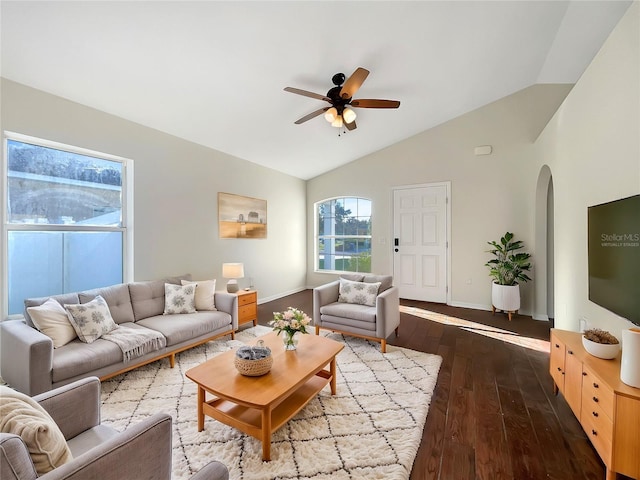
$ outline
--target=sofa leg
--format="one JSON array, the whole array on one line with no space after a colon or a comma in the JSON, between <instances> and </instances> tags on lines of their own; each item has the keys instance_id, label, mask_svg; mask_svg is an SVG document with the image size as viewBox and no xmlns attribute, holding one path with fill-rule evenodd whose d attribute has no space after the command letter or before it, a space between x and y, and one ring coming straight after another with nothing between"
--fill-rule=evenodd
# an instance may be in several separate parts
<instances>
[{"instance_id":1,"label":"sofa leg","mask_svg":"<svg viewBox=\"0 0 640 480\"><path fill-rule=\"evenodd\" d=\"M395 332L395 336L398 337L399 327L396 327Z\"/></svg>"},{"instance_id":2,"label":"sofa leg","mask_svg":"<svg viewBox=\"0 0 640 480\"><path fill-rule=\"evenodd\" d=\"M235 340L235 331L231 331L231 339L234 340Z\"/></svg>"},{"instance_id":3,"label":"sofa leg","mask_svg":"<svg viewBox=\"0 0 640 480\"><path fill-rule=\"evenodd\" d=\"M319 335L320 331L320 327L319 326L315 326L315 334L318 335Z\"/></svg>"},{"instance_id":4,"label":"sofa leg","mask_svg":"<svg viewBox=\"0 0 640 480\"><path fill-rule=\"evenodd\" d=\"M386 353L386 341L385 339L381 339L381 353Z\"/></svg>"},{"instance_id":5,"label":"sofa leg","mask_svg":"<svg viewBox=\"0 0 640 480\"><path fill-rule=\"evenodd\" d=\"M172 368L176 367L175 366L175 354L172 354L169 356L170 366Z\"/></svg>"}]
</instances>

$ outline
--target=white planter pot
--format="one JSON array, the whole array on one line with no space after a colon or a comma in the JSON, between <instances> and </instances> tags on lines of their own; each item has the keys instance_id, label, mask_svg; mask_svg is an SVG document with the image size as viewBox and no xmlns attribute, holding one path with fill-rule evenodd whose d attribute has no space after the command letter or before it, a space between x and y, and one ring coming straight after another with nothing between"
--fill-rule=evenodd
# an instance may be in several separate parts
<instances>
[{"instance_id":1,"label":"white planter pot","mask_svg":"<svg viewBox=\"0 0 640 480\"><path fill-rule=\"evenodd\" d=\"M495 309L507 312L517 312L520 308L520 298L519 285L515 285L509 286L492 283L492 305Z\"/></svg>"}]
</instances>

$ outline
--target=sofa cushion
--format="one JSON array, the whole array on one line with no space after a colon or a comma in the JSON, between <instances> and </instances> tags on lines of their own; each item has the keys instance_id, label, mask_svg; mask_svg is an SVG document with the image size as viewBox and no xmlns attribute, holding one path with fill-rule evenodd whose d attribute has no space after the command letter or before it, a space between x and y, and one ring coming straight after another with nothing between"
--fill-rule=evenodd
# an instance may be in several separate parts
<instances>
[{"instance_id":1,"label":"sofa cushion","mask_svg":"<svg viewBox=\"0 0 640 480\"><path fill-rule=\"evenodd\" d=\"M68 343L77 337L76 331L70 322L66 310L55 300L50 298L46 302L39 306L28 307L27 310L37 330L43 333L52 339L54 348L60 347Z\"/></svg>"},{"instance_id":2,"label":"sofa cushion","mask_svg":"<svg viewBox=\"0 0 640 480\"><path fill-rule=\"evenodd\" d=\"M79 375L83 375L114 364L121 363L123 359L123 354L121 349L113 342L100 338L89 344L84 343L77 339L58 349L53 357L52 368L52 379L54 383L62 381ZM126 323L121 325L132 328L145 328L134 323Z\"/></svg>"},{"instance_id":3,"label":"sofa cushion","mask_svg":"<svg viewBox=\"0 0 640 480\"><path fill-rule=\"evenodd\" d=\"M181 280L182 285L192 284L196 284L195 301L196 310L201 311L216 311L215 302L215 293L216 281L214 278L213 280L195 281Z\"/></svg>"},{"instance_id":4,"label":"sofa cushion","mask_svg":"<svg viewBox=\"0 0 640 480\"><path fill-rule=\"evenodd\" d=\"M218 312L199 312L191 314L169 315L163 315L151 317L136 322L136 324L155 330L163 334L166 339L167 347L169 347L215 331L226 326L231 327L231 318L228 313L216 311Z\"/></svg>"},{"instance_id":5,"label":"sofa cushion","mask_svg":"<svg viewBox=\"0 0 640 480\"><path fill-rule=\"evenodd\" d=\"M80 303L85 303L89 302L99 295L104 298L109 308L112 317L115 323L119 324L134 321L134 317L128 285L126 284L119 284L111 286L100 288L78 293Z\"/></svg>"},{"instance_id":6,"label":"sofa cushion","mask_svg":"<svg viewBox=\"0 0 640 480\"><path fill-rule=\"evenodd\" d=\"M195 301L196 284L180 285L165 283L165 304L163 314L187 314L196 312Z\"/></svg>"},{"instance_id":7,"label":"sofa cushion","mask_svg":"<svg viewBox=\"0 0 640 480\"><path fill-rule=\"evenodd\" d=\"M187 274L175 277L168 277L163 280L135 282L128 284L132 305L134 316L136 322L142 319L163 314L165 303L165 295L164 284L168 283L180 285L182 280L191 280L191 274Z\"/></svg>"},{"instance_id":8,"label":"sofa cushion","mask_svg":"<svg viewBox=\"0 0 640 480\"><path fill-rule=\"evenodd\" d=\"M0 385L0 431L20 436L27 446L28 450L37 472L40 475L50 471L72 460L72 456L61 430L44 408L30 397L5 386Z\"/></svg>"},{"instance_id":9,"label":"sofa cushion","mask_svg":"<svg viewBox=\"0 0 640 480\"><path fill-rule=\"evenodd\" d=\"M372 283L357 282L351 281L341 278L340 281L338 302L355 304L371 306L375 306L377 294L380 286L380 282Z\"/></svg>"},{"instance_id":10,"label":"sofa cushion","mask_svg":"<svg viewBox=\"0 0 640 480\"><path fill-rule=\"evenodd\" d=\"M347 303L341 303L335 302L321 307L320 312L323 317L326 315L333 317L337 317L347 319L352 319L372 323L376 323L376 315L377 311L375 307L363 305Z\"/></svg>"},{"instance_id":11,"label":"sofa cushion","mask_svg":"<svg viewBox=\"0 0 640 480\"><path fill-rule=\"evenodd\" d=\"M91 343L103 335L113 330L117 327L111 316L109 308L106 301L99 295L91 301L83 304L65 304L64 307L67 310L69 319L80 340L86 343Z\"/></svg>"},{"instance_id":12,"label":"sofa cushion","mask_svg":"<svg viewBox=\"0 0 640 480\"><path fill-rule=\"evenodd\" d=\"M365 283L380 283L380 288L379 286L378 294L382 293L393 286L393 276L389 275L365 275L362 281Z\"/></svg>"},{"instance_id":13,"label":"sofa cushion","mask_svg":"<svg viewBox=\"0 0 640 480\"><path fill-rule=\"evenodd\" d=\"M340 278L343 278L347 280L359 282L362 282L364 278L364 274L351 273L344 273L340 275Z\"/></svg>"},{"instance_id":14,"label":"sofa cushion","mask_svg":"<svg viewBox=\"0 0 640 480\"><path fill-rule=\"evenodd\" d=\"M27 324L33 328L36 328L27 310L28 307L37 306L44 304L47 300L52 299L56 300L61 306L65 304L75 304L80 303L78 293L72 293L56 295L53 295L49 297L45 297L29 298L24 300L25 307L24 314L25 320Z\"/></svg>"}]
</instances>

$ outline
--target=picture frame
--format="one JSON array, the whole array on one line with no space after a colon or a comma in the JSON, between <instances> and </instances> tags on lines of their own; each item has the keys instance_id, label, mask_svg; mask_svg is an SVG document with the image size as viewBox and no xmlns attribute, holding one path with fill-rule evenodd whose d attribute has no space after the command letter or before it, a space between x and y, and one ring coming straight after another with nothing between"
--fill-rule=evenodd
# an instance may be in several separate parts
<instances>
[{"instance_id":1,"label":"picture frame","mask_svg":"<svg viewBox=\"0 0 640 480\"><path fill-rule=\"evenodd\" d=\"M222 192L218 192L218 211L219 233L219 238L233 238L262 239L267 238L267 201L262 199Z\"/></svg>"}]
</instances>

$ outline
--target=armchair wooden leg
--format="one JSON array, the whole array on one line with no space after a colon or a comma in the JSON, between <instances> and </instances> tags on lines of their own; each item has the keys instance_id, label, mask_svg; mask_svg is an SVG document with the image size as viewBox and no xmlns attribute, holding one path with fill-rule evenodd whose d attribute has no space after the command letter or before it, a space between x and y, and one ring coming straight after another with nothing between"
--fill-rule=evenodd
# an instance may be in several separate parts
<instances>
[{"instance_id":1,"label":"armchair wooden leg","mask_svg":"<svg viewBox=\"0 0 640 480\"><path fill-rule=\"evenodd\" d=\"M315 334L318 335L319 335L320 331L320 327L316 325L315 328Z\"/></svg>"},{"instance_id":2,"label":"armchair wooden leg","mask_svg":"<svg viewBox=\"0 0 640 480\"><path fill-rule=\"evenodd\" d=\"M386 341L385 339L381 339L381 353L386 353Z\"/></svg>"}]
</instances>

